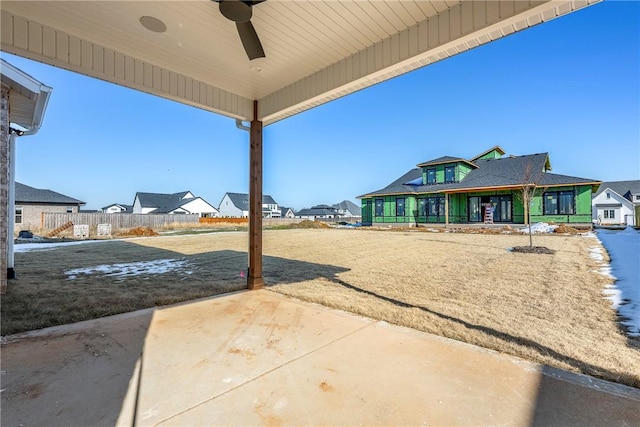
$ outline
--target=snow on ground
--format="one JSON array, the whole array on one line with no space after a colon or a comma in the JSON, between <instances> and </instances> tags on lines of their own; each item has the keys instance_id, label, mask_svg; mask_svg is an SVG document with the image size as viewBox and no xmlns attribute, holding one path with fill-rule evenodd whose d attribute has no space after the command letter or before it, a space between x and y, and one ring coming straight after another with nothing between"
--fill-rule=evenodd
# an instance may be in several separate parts
<instances>
[{"instance_id":1,"label":"snow on ground","mask_svg":"<svg viewBox=\"0 0 640 427\"><path fill-rule=\"evenodd\" d=\"M192 274L192 271L184 271L189 265L188 260L164 259L150 261L99 265L97 266L80 268L64 271L65 275L67 275L69 280L74 280L80 275L88 275L100 273L106 276L118 277L122 278L146 274L162 274L176 270L182 270L181 272L185 274Z\"/></svg>"},{"instance_id":2,"label":"snow on ground","mask_svg":"<svg viewBox=\"0 0 640 427\"><path fill-rule=\"evenodd\" d=\"M48 250L53 249L57 247L64 246L72 246L84 244L106 242L114 240L78 240L80 241L67 242L37 243L20 243L14 245L14 253L36 251Z\"/></svg>"},{"instance_id":3,"label":"snow on ground","mask_svg":"<svg viewBox=\"0 0 640 427\"><path fill-rule=\"evenodd\" d=\"M612 305L625 320L621 321L623 325L628 328L628 336L640 336L640 233L629 226L624 230L609 230L601 229L597 231L597 237L608 252L611 259L610 265L603 262L599 273L612 277L615 281L603 290L605 297L611 301ZM590 256L595 259L603 261L600 247L591 247Z\"/></svg>"},{"instance_id":4,"label":"snow on ground","mask_svg":"<svg viewBox=\"0 0 640 427\"><path fill-rule=\"evenodd\" d=\"M531 232L534 233L552 233L558 225L550 225L546 223L542 222L540 223L536 223L531 225ZM520 231L523 233L529 233L529 226L522 228Z\"/></svg>"}]
</instances>

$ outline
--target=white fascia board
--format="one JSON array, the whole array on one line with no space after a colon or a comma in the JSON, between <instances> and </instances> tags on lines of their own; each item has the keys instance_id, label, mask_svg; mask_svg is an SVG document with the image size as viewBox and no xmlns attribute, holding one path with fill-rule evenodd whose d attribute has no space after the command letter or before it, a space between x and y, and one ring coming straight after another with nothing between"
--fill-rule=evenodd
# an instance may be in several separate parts
<instances>
[{"instance_id":1,"label":"white fascia board","mask_svg":"<svg viewBox=\"0 0 640 427\"><path fill-rule=\"evenodd\" d=\"M498 7L504 17L496 21L479 8L477 14L472 5L473 1L459 3L428 19L391 36L324 69L316 72L259 100L259 116L265 126L323 104L406 73L423 67L514 33L596 3L603 0L551 0L537 1L514 0L499 2L489 2L493 8ZM465 18L466 25L460 25L461 17ZM510 5L508 9L502 10L503 5Z\"/></svg>"}]
</instances>

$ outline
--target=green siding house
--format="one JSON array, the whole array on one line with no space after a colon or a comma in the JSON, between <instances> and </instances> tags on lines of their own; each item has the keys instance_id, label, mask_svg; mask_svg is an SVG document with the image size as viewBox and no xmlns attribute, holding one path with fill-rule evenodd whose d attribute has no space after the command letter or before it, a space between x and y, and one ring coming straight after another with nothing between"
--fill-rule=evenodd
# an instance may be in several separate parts
<instances>
[{"instance_id":1,"label":"green siding house","mask_svg":"<svg viewBox=\"0 0 640 427\"><path fill-rule=\"evenodd\" d=\"M389 224L462 224L485 223L525 224L527 214L523 201L523 189L530 188L534 189L530 204L530 222L547 222L591 225L591 199L601 182L596 180L549 173L551 169L548 153L506 157L503 149L496 146L471 159L446 156L421 163L384 188L358 197L362 204L362 221L364 225Z\"/></svg>"}]
</instances>

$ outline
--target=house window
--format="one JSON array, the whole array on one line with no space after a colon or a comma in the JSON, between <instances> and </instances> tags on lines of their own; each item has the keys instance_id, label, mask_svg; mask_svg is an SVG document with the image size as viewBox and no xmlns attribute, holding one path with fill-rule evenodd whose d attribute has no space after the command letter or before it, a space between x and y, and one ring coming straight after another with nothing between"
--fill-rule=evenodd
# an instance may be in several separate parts
<instances>
[{"instance_id":1,"label":"house window","mask_svg":"<svg viewBox=\"0 0 640 427\"><path fill-rule=\"evenodd\" d=\"M384 216L384 203L383 199L376 199L375 202L375 215L376 217L380 217Z\"/></svg>"},{"instance_id":2,"label":"house window","mask_svg":"<svg viewBox=\"0 0 640 427\"><path fill-rule=\"evenodd\" d=\"M608 191L606 194L606 198L609 199L611 198L611 195Z\"/></svg>"},{"instance_id":3,"label":"house window","mask_svg":"<svg viewBox=\"0 0 640 427\"><path fill-rule=\"evenodd\" d=\"M640 195L636 195L635 198L635 200L640 200Z\"/></svg>"},{"instance_id":4,"label":"house window","mask_svg":"<svg viewBox=\"0 0 640 427\"><path fill-rule=\"evenodd\" d=\"M425 199L419 199L419 216L427 216L427 200Z\"/></svg>"},{"instance_id":5,"label":"house window","mask_svg":"<svg viewBox=\"0 0 640 427\"><path fill-rule=\"evenodd\" d=\"M396 216L405 216L405 199L403 198L397 198L396 201Z\"/></svg>"},{"instance_id":6,"label":"house window","mask_svg":"<svg viewBox=\"0 0 640 427\"><path fill-rule=\"evenodd\" d=\"M427 172L427 184L435 184L436 182L436 169L434 168L428 168L426 174Z\"/></svg>"},{"instance_id":7,"label":"house window","mask_svg":"<svg viewBox=\"0 0 640 427\"><path fill-rule=\"evenodd\" d=\"M73 213L73 208L71 207L67 207L66 209L66 213Z\"/></svg>"},{"instance_id":8,"label":"house window","mask_svg":"<svg viewBox=\"0 0 640 427\"><path fill-rule=\"evenodd\" d=\"M455 166L446 166L445 169L445 182L448 183L455 182Z\"/></svg>"},{"instance_id":9,"label":"house window","mask_svg":"<svg viewBox=\"0 0 640 427\"><path fill-rule=\"evenodd\" d=\"M571 215L575 214L575 208L574 203L575 195L573 191L560 191L556 192L547 192L543 194L544 210L544 215Z\"/></svg>"},{"instance_id":10,"label":"house window","mask_svg":"<svg viewBox=\"0 0 640 427\"><path fill-rule=\"evenodd\" d=\"M434 216L438 217L440 216L444 216L444 197L430 197L426 199L428 208L427 213L428 216Z\"/></svg>"},{"instance_id":11,"label":"house window","mask_svg":"<svg viewBox=\"0 0 640 427\"><path fill-rule=\"evenodd\" d=\"M609 219L615 219L615 210L609 210ZM606 219L606 214L605 216ZM606 213L606 209L605 212Z\"/></svg>"},{"instance_id":12,"label":"house window","mask_svg":"<svg viewBox=\"0 0 640 427\"><path fill-rule=\"evenodd\" d=\"M15 206L15 224L22 224L23 210L22 206Z\"/></svg>"}]
</instances>

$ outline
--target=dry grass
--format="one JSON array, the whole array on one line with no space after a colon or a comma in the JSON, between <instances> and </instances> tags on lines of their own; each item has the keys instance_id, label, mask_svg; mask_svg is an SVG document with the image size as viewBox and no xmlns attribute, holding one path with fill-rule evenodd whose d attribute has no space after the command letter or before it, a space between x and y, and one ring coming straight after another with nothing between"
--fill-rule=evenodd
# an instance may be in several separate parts
<instances>
[{"instance_id":1,"label":"dry grass","mask_svg":"<svg viewBox=\"0 0 640 427\"><path fill-rule=\"evenodd\" d=\"M588 255L588 248L599 244L597 240L575 235L534 236L534 244L556 250L554 255L511 253L508 248L528 243L528 236L347 229L300 229L264 231L264 277L272 291L467 342L542 363L640 387L640 339L627 339L616 324L616 315L601 293L608 279L594 272L599 266ZM15 254L19 281L10 283L9 292L2 299L2 334L10 333L29 328L46 326L225 292L244 287L243 273L247 263L247 234L230 232L202 235L144 238L65 247L56 250ZM190 275L180 271L162 274L127 277L120 280L98 274L69 281L63 271L86 266L170 258L188 261Z\"/></svg>"}]
</instances>

